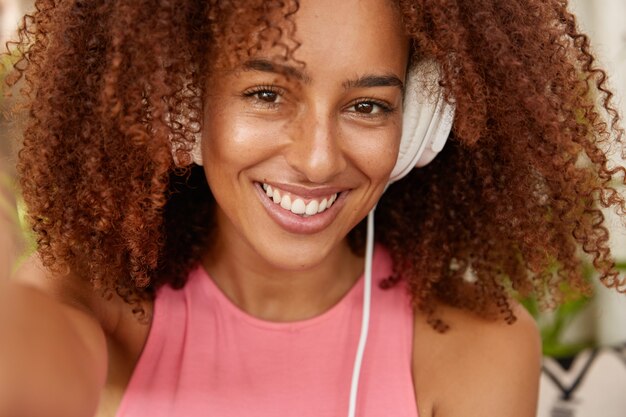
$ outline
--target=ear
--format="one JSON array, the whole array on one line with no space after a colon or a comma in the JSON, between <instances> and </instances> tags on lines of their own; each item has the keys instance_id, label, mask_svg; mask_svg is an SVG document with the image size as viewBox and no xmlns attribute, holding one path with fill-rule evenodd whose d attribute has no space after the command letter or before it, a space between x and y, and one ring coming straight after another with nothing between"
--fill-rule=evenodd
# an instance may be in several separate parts
<instances>
[{"instance_id":1,"label":"ear","mask_svg":"<svg viewBox=\"0 0 626 417\"><path fill-rule=\"evenodd\" d=\"M183 135L186 140L178 139L176 141L171 133L169 139L172 157L176 165L180 167L186 166L190 163L194 163L198 165L203 165L202 150L202 129L197 117L191 112L186 113L180 112L176 114L167 112L164 118L166 124L171 128L173 124L180 126L186 126Z\"/></svg>"},{"instance_id":2,"label":"ear","mask_svg":"<svg viewBox=\"0 0 626 417\"><path fill-rule=\"evenodd\" d=\"M173 130L175 126L182 138L177 138L174 141L173 134L170 138L171 153L174 161L177 166L185 166L191 163L199 165L203 165L202 151L202 116L201 112L202 104L202 99L198 95L194 86L196 81L192 72L184 75L182 81L183 83L182 88L179 92L181 100L174 106L169 107L164 116L165 123Z\"/></svg>"},{"instance_id":3,"label":"ear","mask_svg":"<svg viewBox=\"0 0 626 417\"><path fill-rule=\"evenodd\" d=\"M192 148L190 152L191 158L193 163L197 165L202 166L203 164L202 149L202 135L200 131L194 135L195 141Z\"/></svg>"},{"instance_id":4,"label":"ear","mask_svg":"<svg viewBox=\"0 0 626 417\"><path fill-rule=\"evenodd\" d=\"M403 128L398 159L390 177L390 183L398 180L405 176L415 167L421 167L431 162L434 158L443 148L451 130L454 117L454 106L444 99L443 92L439 84L440 73L439 68L433 60L423 60L408 71L405 92L403 114Z\"/></svg>"},{"instance_id":5,"label":"ear","mask_svg":"<svg viewBox=\"0 0 626 417\"><path fill-rule=\"evenodd\" d=\"M193 134L193 142L188 150L186 145L179 142L174 142L170 136L170 148L173 160L177 167L183 167L189 165L187 164L194 163L199 166L203 165L203 162L201 146L201 132Z\"/></svg>"}]
</instances>

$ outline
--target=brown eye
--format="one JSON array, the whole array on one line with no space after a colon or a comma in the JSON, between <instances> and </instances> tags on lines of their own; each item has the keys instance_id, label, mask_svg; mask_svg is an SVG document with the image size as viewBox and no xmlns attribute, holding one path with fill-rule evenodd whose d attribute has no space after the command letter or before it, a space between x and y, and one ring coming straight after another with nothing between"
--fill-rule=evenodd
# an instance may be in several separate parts
<instances>
[{"instance_id":1,"label":"brown eye","mask_svg":"<svg viewBox=\"0 0 626 417\"><path fill-rule=\"evenodd\" d=\"M360 102L362 103L357 103L355 106L355 110L360 113L369 114L373 112L374 110L375 104L374 104L370 102Z\"/></svg>"},{"instance_id":2,"label":"brown eye","mask_svg":"<svg viewBox=\"0 0 626 417\"><path fill-rule=\"evenodd\" d=\"M364 98L357 101L349 107L350 111L363 117L381 117L394 111L394 109L387 103L383 101L378 100L369 98Z\"/></svg>"},{"instance_id":3,"label":"brown eye","mask_svg":"<svg viewBox=\"0 0 626 417\"><path fill-rule=\"evenodd\" d=\"M278 98L278 94L276 92L265 90L256 93L258 99L265 102L269 103L273 103L276 102Z\"/></svg>"},{"instance_id":4,"label":"brown eye","mask_svg":"<svg viewBox=\"0 0 626 417\"><path fill-rule=\"evenodd\" d=\"M278 108L283 102L285 91L284 90L272 85L259 85L242 92L242 96L252 105L259 109L265 109L272 110Z\"/></svg>"}]
</instances>

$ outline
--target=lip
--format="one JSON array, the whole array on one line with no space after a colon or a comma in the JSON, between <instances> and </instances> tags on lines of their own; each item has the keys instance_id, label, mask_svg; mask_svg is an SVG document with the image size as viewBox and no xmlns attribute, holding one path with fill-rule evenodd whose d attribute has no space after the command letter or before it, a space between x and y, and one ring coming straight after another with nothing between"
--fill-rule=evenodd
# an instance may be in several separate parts
<instances>
[{"instance_id":1,"label":"lip","mask_svg":"<svg viewBox=\"0 0 626 417\"><path fill-rule=\"evenodd\" d=\"M321 213L308 217L304 217L290 212L271 201L263 189L261 183L255 182L254 184L262 204L271 218L282 228L290 233L299 234L312 234L317 233L325 229L333 222L342 206L344 205L345 198L349 191L344 190L343 192L340 190L332 192L332 188L327 188L316 190L308 190L322 193L320 196L326 196L335 192L339 193L337 199L330 208ZM315 198L319 196L308 193L306 193L306 189L294 186L282 188L286 191L305 197ZM273 183L267 183L269 186ZM282 186L276 185L280 188Z\"/></svg>"}]
</instances>

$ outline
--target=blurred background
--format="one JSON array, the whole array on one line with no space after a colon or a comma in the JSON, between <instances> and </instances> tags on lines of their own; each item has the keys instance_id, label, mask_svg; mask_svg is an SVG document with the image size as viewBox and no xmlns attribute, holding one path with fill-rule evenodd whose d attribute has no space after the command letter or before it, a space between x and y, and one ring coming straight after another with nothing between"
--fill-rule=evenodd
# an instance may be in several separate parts
<instances>
[{"instance_id":1,"label":"blurred background","mask_svg":"<svg viewBox=\"0 0 626 417\"><path fill-rule=\"evenodd\" d=\"M25 10L29 9L31 1L9 0L0 0L0 43L2 47L1 51L4 52L4 47L5 43L13 34L18 21ZM2 136L2 140L0 140L0 158L5 158L11 154L11 141L7 140L6 121L4 117L0 122L2 124L0 132ZM6 99L0 98L0 105L3 111L7 108L6 103ZM1 62L5 63L9 61L7 58L3 57ZM0 79L4 79L4 74L0 72Z\"/></svg>"},{"instance_id":2,"label":"blurred background","mask_svg":"<svg viewBox=\"0 0 626 417\"><path fill-rule=\"evenodd\" d=\"M526 303L528 309L535 315L542 333L545 359L541 385L539 417L626 417L626 295L607 290L599 285L596 294L592 297L570 302L550 313L538 312L532 302ZM593 50L600 63L609 73L611 89L617 94L614 103L622 115L626 114L626 0L574 0L569 2L571 10L578 16L579 26L590 36ZM11 239L14 243L11 254L0 254L0 276L9 266L8 258L20 253L22 258L34 248L21 219L10 206L16 204L22 214L23 210L14 182L14 168L20 133L20 120L9 114L14 102L13 97L0 97L0 189L5 198L0 198L0 239ZM13 37L20 17L32 8L32 0L0 0L0 38L3 51L6 41ZM620 268L626 274L626 230L611 212L606 212L611 227L612 247ZM6 67L11 58L5 56L2 60ZM9 207L3 207L3 201L9 201ZM592 280L594 272L589 268L589 275ZM0 82L4 77L4 73L0 72Z\"/></svg>"}]
</instances>

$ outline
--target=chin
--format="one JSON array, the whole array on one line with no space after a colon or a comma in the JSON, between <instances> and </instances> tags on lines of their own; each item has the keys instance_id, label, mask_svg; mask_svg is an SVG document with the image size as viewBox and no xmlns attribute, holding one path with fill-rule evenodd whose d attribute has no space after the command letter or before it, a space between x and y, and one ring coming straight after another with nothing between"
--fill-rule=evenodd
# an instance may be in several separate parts
<instances>
[{"instance_id":1,"label":"chin","mask_svg":"<svg viewBox=\"0 0 626 417\"><path fill-rule=\"evenodd\" d=\"M329 255L333 247L337 248L343 246L340 244L330 245L316 244L312 242L285 242L278 245L268 243L260 246L257 252L267 263L276 269L287 271L303 271L312 269L321 264Z\"/></svg>"}]
</instances>

